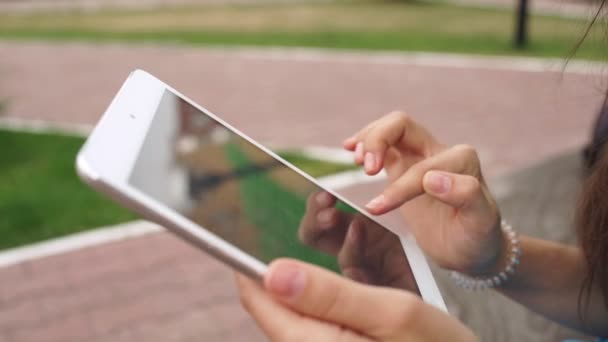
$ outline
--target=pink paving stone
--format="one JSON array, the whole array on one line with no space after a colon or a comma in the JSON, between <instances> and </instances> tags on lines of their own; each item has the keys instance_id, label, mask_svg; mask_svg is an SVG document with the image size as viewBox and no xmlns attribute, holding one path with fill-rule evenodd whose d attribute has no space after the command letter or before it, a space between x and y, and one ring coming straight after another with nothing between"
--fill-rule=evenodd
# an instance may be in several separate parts
<instances>
[{"instance_id":1,"label":"pink paving stone","mask_svg":"<svg viewBox=\"0 0 608 342\"><path fill-rule=\"evenodd\" d=\"M217 334L219 340L234 341L238 341L244 337L251 341L261 341L265 340L260 330L247 314L240 306L239 302L236 299L232 301L231 305L224 305L215 307L210 309L211 314L217 323L217 329L215 333Z\"/></svg>"},{"instance_id":2,"label":"pink paving stone","mask_svg":"<svg viewBox=\"0 0 608 342\"><path fill-rule=\"evenodd\" d=\"M142 339L136 334L134 334L132 330L125 330L115 333L101 336L97 336L93 339L89 339L88 342L100 342L102 341L121 342L144 341L153 340L153 337L149 339Z\"/></svg>"},{"instance_id":3,"label":"pink paving stone","mask_svg":"<svg viewBox=\"0 0 608 342\"><path fill-rule=\"evenodd\" d=\"M179 274L166 272L164 281L153 282L153 281L146 282L146 274L141 274L137 277L125 277L122 282L111 285L113 297L111 301L122 304L131 303L138 304L143 303L139 311L145 314L147 312L177 311L195 304L200 303L214 302L217 300L223 300L232 294L226 291L226 285L223 281L226 270L223 272L207 273L205 278L201 277L197 283L190 282ZM106 305L100 305L102 309Z\"/></svg>"},{"instance_id":4,"label":"pink paving stone","mask_svg":"<svg viewBox=\"0 0 608 342\"><path fill-rule=\"evenodd\" d=\"M87 258L80 258L69 266L65 271L66 278L72 285L77 286L84 284L94 283L101 278L111 279L115 276L120 277L144 269L156 269L163 266L175 264L175 260L186 255L192 255L191 247L170 234L150 234L139 239L123 241L109 244L103 249L92 248L82 251L82 254L88 254ZM91 265L91 261L96 262L96 267L86 267ZM128 246L131 252L127 254L123 253Z\"/></svg>"},{"instance_id":5,"label":"pink paving stone","mask_svg":"<svg viewBox=\"0 0 608 342\"><path fill-rule=\"evenodd\" d=\"M0 268L0 307L5 304L8 299L13 296L14 289L19 286L27 277L23 269L22 265L18 264L13 266Z\"/></svg>"},{"instance_id":6,"label":"pink paving stone","mask_svg":"<svg viewBox=\"0 0 608 342\"><path fill-rule=\"evenodd\" d=\"M73 288L67 292L49 295L42 297L36 300L41 306L41 312L40 323L41 325L50 323L58 317L71 315L78 316L95 308L113 302L113 295L111 291L107 289L103 282L96 286L89 286L85 288Z\"/></svg>"},{"instance_id":7,"label":"pink paving stone","mask_svg":"<svg viewBox=\"0 0 608 342\"><path fill-rule=\"evenodd\" d=\"M71 316L59 317L48 324L35 328L31 328L20 330L13 335L13 340L16 341L30 342L51 341L82 341L92 336L92 330L83 315L75 315Z\"/></svg>"},{"instance_id":8,"label":"pink paving stone","mask_svg":"<svg viewBox=\"0 0 608 342\"><path fill-rule=\"evenodd\" d=\"M91 308L90 315L96 331L100 332L124 329L131 324L153 317L167 315L173 315L188 309L194 305L205 305L205 303L214 303L218 300L222 301L234 294L226 285L226 280L231 278L230 271L215 263L217 271L204 270L197 283L190 281L186 275L185 270L177 267L164 269L153 268L136 271L131 275L124 276L119 282L105 280L112 289L115 296L110 303L103 303L95 308ZM195 268L195 264L189 264L192 266L189 273L202 272ZM206 258L200 258L200 264L213 262ZM150 273L157 273L151 278Z\"/></svg>"},{"instance_id":9,"label":"pink paving stone","mask_svg":"<svg viewBox=\"0 0 608 342\"><path fill-rule=\"evenodd\" d=\"M139 340L186 341L200 341L202 336L207 340L228 341L232 339L221 338L225 333L222 331L238 330L238 340L243 340L244 338L249 341L261 340L260 335L252 322L248 321L249 325L245 326L236 321L238 310L238 303L233 300L230 304L224 305L233 313L228 321L221 321L213 309L194 309L184 313L183 315L157 322L153 325L149 324L141 325L134 328L131 332Z\"/></svg>"},{"instance_id":10,"label":"pink paving stone","mask_svg":"<svg viewBox=\"0 0 608 342\"><path fill-rule=\"evenodd\" d=\"M26 262L20 265L11 267L11 268L18 267L22 269L21 276L13 278L5 278L0 285L0 301L3 307L27 298L38 298L39 296L55 292L62 291L67 287L65 280L61 274L61 262L58 261L57 265L53 268L55 272L44 272L36 273L31 270L32 262ZM34 282L33 277L37 278Z\"/></svg>"},{"instance_id":11,"label":"pink paving stone","mask_svg":"<svg viewBox=\"0 0 608 342\"><path fill-rule=\"evenodd\" d=\"M25 327L34 326L40 322L42 310L41 304L39 301L31 300L25 300L7 305L3 305L0 309L0 331L11 331L18 330Z\"/></svg>"}]
</instances>

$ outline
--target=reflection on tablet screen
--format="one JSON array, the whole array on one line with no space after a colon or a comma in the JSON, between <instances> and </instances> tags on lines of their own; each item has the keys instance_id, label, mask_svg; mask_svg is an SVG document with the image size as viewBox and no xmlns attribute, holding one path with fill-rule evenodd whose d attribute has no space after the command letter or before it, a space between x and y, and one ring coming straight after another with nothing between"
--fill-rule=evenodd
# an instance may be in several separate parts
<instances>
[{"instance_id":1,"label":"reflection on tablet screen","mask_svg":"<svg viewBox=\"0 0 608 342\"><path fill-rule=\"evenodd\" d=\"M336 207L331 227L318 227L316 216L319 208L317 197L324 190L246 140L235 134L207 115L167 90L163 95L135 165L129 177L129 184L177 211L196 223L265 263L280 257L290 257L319 265L345 275L355 280L371 284L406 288L418 292L398 237L343 202L327 197Z\"/></svg>"}]
</instances>

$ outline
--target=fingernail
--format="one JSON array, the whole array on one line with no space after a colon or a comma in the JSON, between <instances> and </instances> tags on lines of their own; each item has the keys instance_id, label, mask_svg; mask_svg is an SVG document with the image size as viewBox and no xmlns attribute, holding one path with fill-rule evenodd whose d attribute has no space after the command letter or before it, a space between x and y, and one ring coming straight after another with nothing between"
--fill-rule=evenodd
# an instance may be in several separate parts
<instances>
[{"instance_id":1,"label":"fingernail","mask_svg":"<svg viewBox=\"0 0 608 342\"><path fill-rule=\"evenodd\" d=\"M440 172L432 171L428 171L425 176L425 180L426 186L431 192L440 194L448 192L450 190L452 181L451 182L451 178Z\"/></svg>"},{"instance_id":2,"label":"fingernail","mask_svg":"<svg viewBox=\"0 0 608 342\"><path fill-rule=\"evenodd\" d=\"M322 210L317 214L317 218L320 223L329 223L332 221L333 217L333 210Z\"/></svg>"},{"instance_id":3,"label":"fingernail","mask_svg":"<svg viewBox=\"0 0 608 342\"><path fill-rule=\"evenodd\" d=\"M376 159L374 154L370 152L367 152L365 155L365 159L364 164L365 170L369 172L373 171L375 169Z\"/></svg>"},{"instance_id":4,"label":"fingernail","mask_svg":"<svg viewBox=\"0 0 608 342\"><path fill-rule=\"evenodd\" d=\"M319 205L325 207L325 206L329 206L331 203L331 199L332 199L330 194L326 192L321 192L316 196L316 200Z\"/></svg>"},{"instance_id":5,"label":"fingernail","mask_svg":"<svg viewBox=\"0 0 608 342\"><path fill-rule=\"evenodd\" d=\"M356 145L355 154L355 160L359 162L363 160L363 144L364 143L360 142Z\"/></svg>"},{"instance_id":6,"label":"fingernail","mask_svg":"<svg viewBox=\"0 0 608 342\"><path fill-rule=\"evenodd\" d=\"M292 298L300 294L304 290L306 283L306 273L297 266L291 263L280 263L271 270L270 277L268 283L269 290L273 293L281 297L288 298Z\"/></svg>"},{"instance_id":7,"label":"fingernail","mask_svg":"<svg viewBox=\"0 0 608 342\"><path fill-rule=\"evenodd\" d=\"M371 200L366 206L367 209L373 211L378 211L382 209L385 205L386 200L384 195L379 195L379 196Z\"/></svg>"}]
</instances>

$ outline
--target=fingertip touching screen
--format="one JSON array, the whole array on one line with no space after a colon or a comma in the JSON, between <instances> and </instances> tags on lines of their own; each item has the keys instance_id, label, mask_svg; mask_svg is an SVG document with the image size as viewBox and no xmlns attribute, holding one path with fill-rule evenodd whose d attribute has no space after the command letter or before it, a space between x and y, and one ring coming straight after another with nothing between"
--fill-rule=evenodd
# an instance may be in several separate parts
<instances>
[{"instance_id":1,"label":"fingertip touching screen","mask_svg":"<svg viewBox=\"0 0 608 342\"><path fill-rule=\"evenodd\" d=\"M336 198L315 184L170 91L165 90L129 178L130 185L181 214L198 225L265 263L280 257L294 258L321 266L363 283L408 289L419 293L398 237L377 223Z\"/></svg>"}]
</instances>

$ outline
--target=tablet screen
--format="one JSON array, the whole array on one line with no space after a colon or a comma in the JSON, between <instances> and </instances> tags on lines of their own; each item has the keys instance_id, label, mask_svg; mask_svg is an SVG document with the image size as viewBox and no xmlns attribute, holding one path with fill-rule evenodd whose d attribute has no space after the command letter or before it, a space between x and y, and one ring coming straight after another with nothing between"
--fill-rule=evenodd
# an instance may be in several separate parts
<instances>
[{"instance_id":1,"label":"tablet screen","mask_svg":"<svg viewBox=\"0 0 608 342\"><path fill-rule=\"evenodd\" d=\"M355 280L369 284L405 288L419 293L398 237L348 205L336 199L314 183L188 103L167 89L161 99L129 178L129 184L175 210L197 224L265 263L280 257L294 258L325 267ZM319 208L325 208L323 216Z\"/></svg>"}]
</instances>

